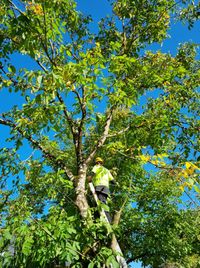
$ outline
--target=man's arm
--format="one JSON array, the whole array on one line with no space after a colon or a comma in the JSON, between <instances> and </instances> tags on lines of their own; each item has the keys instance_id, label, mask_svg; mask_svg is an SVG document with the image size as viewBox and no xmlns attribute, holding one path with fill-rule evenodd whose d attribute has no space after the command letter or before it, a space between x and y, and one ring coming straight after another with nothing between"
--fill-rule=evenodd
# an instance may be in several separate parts
<instances>
[{"instance_id":1,"label":"man's arm","mask_svg":"<svg viewBox=\"0 0 200 268\"><path fill-rule=\"evenodd\" d=\"M116 183L116 182L110 171L109 172L109 180L111 184L111 185L115 185Z\"/></svg>"}]
</instances>

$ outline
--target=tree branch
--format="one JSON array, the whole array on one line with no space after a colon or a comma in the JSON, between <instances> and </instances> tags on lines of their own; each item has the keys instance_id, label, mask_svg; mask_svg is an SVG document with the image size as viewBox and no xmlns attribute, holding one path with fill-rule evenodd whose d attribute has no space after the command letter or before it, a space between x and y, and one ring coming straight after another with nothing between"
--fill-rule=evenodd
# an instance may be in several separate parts
<instances>
[{"instance_id":1,"label":"tree branch","mask_svg":"<svg viewBox=\"0 0 200 268\"><path fill-rule=\"evenodd\" d=\"M21 15L25 15L24 12L19 9L11 0L7 0L15 10L17 10Z\"/></svg>"},{"instance_id":2,"label":"tree branch","mask_svg":"<svg viewBox=\"0 0 200 268\"><path fill-rule=\"evenodd\" d=\"M76 130L74 126L74 122L69 113L69 111L68 111L63 99L61 95L57 92L57 97L62 105L63 105L63 112L66 118L71 130L71 132L73 136L73 140L75 147L76 149L77 147L77 135Z\"/></svg>"},{"instance_id":3,"label":"tree branch","mask_svg":"<svg viewBox=\"0 0 200 268\"><path fill-rule=\"evenodd\" d=\"M63 105L63 112L68 122L71 129L72 134L74 135L75 134L74 123L73 125L73 120L70 115L68 110L67 109L63 99L61 95L57 92L57 97L62 105Z\"/></svg>"},{"instance_id":4,"label":"tree branch","mask_svg":"<svg viewBox=\"0 0 200 268\"><path fill-rule=\"evenodd\" d=\"M120 131L116 132L118 133L114 133L106 136L108 137L106 138L109 138L117 136L123 134L130 129L130 125Z\"/></svg>"},{"instance_id":5,"label":"tree branch","mask_svg":"<svg viewBox=\"0 0 200 268\"><path fill-rule=\"evenodd\" d=\"M2 71L8 78L13 84L15 86L19 83L11 77L8 77L8 76L5 70L4 69L4 68L1 64L0 66L0 70L2 70Z\"/></svg>"},{"instance_id":6,"label":"tree branch","mask_svg":"<svg viewBox=\"0 0 200 268\"><path fill-rule=\"evenodd\" d=\"M38 60L36 60L37 64L43 69L44 72L45 70L45 73L48 73L48 71L42 63Z\"/></svg>"},{"instance_id":7,"label":"tree branch","mask_svg":"<svg viewBox=\"0 0 200 268\"><path fill-rule=\"evenodd\" d=\"M108 115L104 126L104 130L101 136L97 142L96 146L93 149L87 158L85 162L87 166L90 162L91 162L95 155L97 151L105 142L107 138L109 132L110 126L113 116L113 107L112 107L109 114Z\"/></svg>"},{"instance_id":8,"label":"tree branch","mask_svg":"<svg viewBox=\"0 0 200 268\"><path fill-rule=\"evenodd\" d=\"M81 120L79 126L78 126L77 149L77 159L78 165L82 163L83 159L82 152L82 144L83 128L86 116L86 111L85 94L85 89L86 88L82 87L82 100L80 94L75 90L73 91L76 95L78 99L80 106L82 114Z\"/></svg>"},{"instance_id":9,"label":"tree branch","mask_svg":"<svg viewBox=\"0 0 200 268\"><path fill-rule=\"evenodd\" d=\"M144 27L140 33L137 34L139 35L133 36L134 31L132 31L132 36L133 38L131 39L129 44L126 50L122 51L123 52L122 55L124 55L124 54L129 52L133 43L143 34L151 27L151 23L154 21L150 21L148 26L146 28ZM181 0L176 3L165 9L160 15L155 22L157 24L163 16L165 12L169 10L180 3L181 1Z\"/></svg>"},{"instance_id":10,"label":"tree branch","mask_svg":"<svg viewBox=\"0 0 200 268\"><path fill-rule=\"evenodd\" d=\"M114 216L112 224L115 225L119 225L120 220L122 212L128 200L129 196L127 195L121 206L120 210L116 211L115 215Z\"/></svg>"},{"instance_id":11,"label":"tree branch","mask_svg":"<svg viewBox=\"0 0 200 268\"><path fill-rule=\"evenodd\" d=\"M10 120L6 119L1 119L0 117L0 124L8 126L16 130L21 136L29 141L33 147L35 147L41 150L45 157L51 161L52 161L57 165L61 167L62 167L65 172L67 176L70 180L74 180L74 176L70 170L66 167L65 163L62 162L64 161L58 160L57 160L55 156L49 152L42 146L40 142L34 139L33 138L31 135L29 135L22 130L14 123Z\"/></svg>"},{"instance_id":12,"label":"tree branch","mask_svg":"<svg viewBox=\"0 0 200 268\"><path fill-rule=\"evenodd\" d=\"M197 203L189 194L185 189L184 191L185 193L194 205L198 208L200 207Z\"/></svg>"}]
</instances>

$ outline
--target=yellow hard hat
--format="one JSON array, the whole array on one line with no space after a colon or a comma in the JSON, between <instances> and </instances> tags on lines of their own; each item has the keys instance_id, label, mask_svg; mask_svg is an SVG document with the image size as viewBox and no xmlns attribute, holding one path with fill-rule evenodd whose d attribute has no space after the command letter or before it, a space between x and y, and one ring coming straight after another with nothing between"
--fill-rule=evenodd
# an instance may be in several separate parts
<instances>
[{"instance_id":1,"label":"yellow hard hat","mask_svg":"<svg viewBox=\"0 0 200 268\"><path fill-rule=\"evenodd\" d=\"M103 163L103 159L101 157L97 157L95 160L95 163L100 163L98 162Z\"/></svg>"}]
</instances>

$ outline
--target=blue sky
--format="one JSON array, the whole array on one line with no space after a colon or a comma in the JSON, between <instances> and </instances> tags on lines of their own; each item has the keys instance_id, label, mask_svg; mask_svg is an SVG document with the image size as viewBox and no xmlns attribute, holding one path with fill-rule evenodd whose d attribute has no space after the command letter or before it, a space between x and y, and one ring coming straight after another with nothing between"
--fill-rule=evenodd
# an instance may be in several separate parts
<instances>
[{"instance_id":1,"label":"blue sky","mask_svg":"<svg viewBox=\"0 0 200 268\"><path fill-rule=\"evenodd\" d=\"M199 21L190 31L187 29L187 25L183 26L182 24L178 23L171 29L169 33L171 37L164 41L162 45L155 45L151 46L151 50L155 50L159 49L164 52L169 52L173 55L176 55L176 50L179 44L185 42L192 41L200 45L200 35L199 31L200 27ZM106 0L97 0L93 1L89 0L77 0L78 4L77 9L81 10L84 14L92 14L93 20L95 21L91 24L91 28L94 32L98 30L98 26L97 22L98 22L100 18L110 13L111 8L109 2ZM3 89L0 93L0 98L1 102L0 109L0 114L3 112L8 111L13 105L17 105L21 106L24 100L17 94L9 94L9 92ZM33 69L37 66L31 60L24 57L22 58L16 55L15 55L14 61L19 68L19 66L23 67L24 63L31 69ZM3 137L7 137L9 133L9 129L6 127L0 126L1 136ZM22 159L26 159L30 153L23 149L22 154ZM140 263L135 263L131 266L135 268L140 268L142 267ZM1 139L1 147L5 144ZM142 99L141 102L144 103L146 99Z\"/></svg>"}]
</instances>

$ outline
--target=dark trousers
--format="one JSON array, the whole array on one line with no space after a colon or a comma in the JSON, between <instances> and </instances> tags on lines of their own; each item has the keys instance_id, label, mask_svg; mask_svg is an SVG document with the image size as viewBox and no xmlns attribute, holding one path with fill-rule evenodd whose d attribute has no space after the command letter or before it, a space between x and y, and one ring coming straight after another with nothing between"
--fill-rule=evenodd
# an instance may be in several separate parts
<instances>
[{"instance_id":1,"label":"dark trousers","mask_svg":"<svg viewBox=\"0 0 200 268\"><path fill-rule=\"evenodd\" d=\"M95 189L98 199L103 203L107 205L107 200L109 193L109 189L106 187L102 187L102 188L98 186L96 187L95 188ZM112 221L112 219L109 213L109 212L104 210L107 218L110 224ZM108 189L105 189L106 188Z\"/></svg>"}]
</instances>

